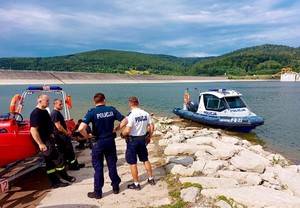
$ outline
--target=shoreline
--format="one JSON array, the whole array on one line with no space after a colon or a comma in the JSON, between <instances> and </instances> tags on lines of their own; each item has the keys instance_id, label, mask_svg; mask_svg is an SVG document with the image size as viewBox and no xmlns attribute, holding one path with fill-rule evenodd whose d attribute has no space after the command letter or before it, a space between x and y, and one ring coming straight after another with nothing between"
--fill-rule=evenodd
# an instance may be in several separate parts
<instances>
[{"instance_id":1,"label":"shoreline","mask_svg":"<svg viewBox=\"0 0 300 208\"><path fill-rule=\"evenodd\" d=\"M17 85L40 84L46 85L53 84L123 84L146 83L173 83L196 82L223 82L254 81L278 81L276 80L270 80L260 79L252 80L248 79L246 80L242 79L234 80L229 79L226 77L217 77L183 76L161 75L133 75L123 74L101 73L70 72L47 72L43 71L39 72L33 71L26 71L0 70L0 85Z\"/></svg>"},{"instance_id":2,"label":"shoreline","mask_svg":"<svg viewBox=\"0 0 300 208\"><path fill-rule=\"evenodd\" d=\"M11 190L0 197L0 206L7 207L23 207L27 205L33 205L40 208L53 207L114 207L118 208L129 207L158 207L183 205L179 207L288 207L295 208L300 206L300 165L291 164L282 155L264 150L262 146L229 135L224 131L215 129L199 128L178 125L178 120L162 117L153 116L155 123L155 132L151 142L148 146L149 158L153 167L153 175L157 183L154 187L147 184L147 176L142 163L138 161L139 179L142 189L137 192L127 188L127 184L133 182L128 165L125 160L126 144L120 137L116 137L116 142L118 157L118 172L122 181L120 185L120 194L116 195L112 193L108 171L105 172L105 183L103 189L103 198L97 200L86 197L88 191L93 190L93 175L94 171L91 162L90 149L77 150L79 161L86 164L85 168L69 173L77 178L76 182L66 187L50 190L47 182L40 183L39 187L33 186L37 181L33 179L17 185ZM71 201L69 197L65 197L66 192L73 197ZM34 192L34 197L32 197L32 189Z\"/></svg>"}]
</instances>

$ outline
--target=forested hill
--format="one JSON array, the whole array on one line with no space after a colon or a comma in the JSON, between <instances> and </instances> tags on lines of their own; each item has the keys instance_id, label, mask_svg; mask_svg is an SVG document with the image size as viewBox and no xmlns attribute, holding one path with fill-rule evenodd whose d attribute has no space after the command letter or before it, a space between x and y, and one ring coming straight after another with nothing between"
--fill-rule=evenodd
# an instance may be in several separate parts
<instances>
[{"instance_id":1,"label":"forested hill","mask_svg":"<svg viewBox=\"0 0 300 208\"><path fill-rule=\"evenodd\" d=\"M281 68L291 67L294 71L299 72L300 70L300 47L295 48L286 46L265 44L265 45L258 46L241 49L203 62L199 62L192 66L192 75L224 75L225 73L228 75L243 75L266 74L275 74L280 71Z\"/></svg>"},{"instance_id":2,"label":"forested hill","mask_svg":"<svg viewBox=\"0 0 300 208\"><path fill-rule=\"evenodd\" d=\"M292 67L297 73L300 69L300 48L295 48L286 46L272 45L262 45L253 47L241 49L218 57L194 58L184 58L167 55L146 54L134 52L110 50L99 50L63 56L40 58L42 57L32 58L0 58L0 69L26 70L43 71L95 72L108 73L124 73L130 71L130 73L135 73L173 75L203 75L207 76L228 75L242 75L265 74L274 74L284 67Z\"/></svg>"}]
</instances>

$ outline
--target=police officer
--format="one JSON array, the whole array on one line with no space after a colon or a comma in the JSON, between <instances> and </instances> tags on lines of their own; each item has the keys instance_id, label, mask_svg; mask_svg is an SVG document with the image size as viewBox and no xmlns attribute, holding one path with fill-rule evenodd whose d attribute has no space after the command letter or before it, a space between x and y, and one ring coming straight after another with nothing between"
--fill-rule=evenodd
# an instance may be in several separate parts
<instances>
[{"instance_id":1,"label":"police officer","mask_svg":"<svg viewBox=\"0 0 300 208\"><path fill-rule=\"evenodd\" d=\"M54 99L53 103L54 107L53 111L51 113L51 118L54 124L54 131L55 139L57 146L58 149L63 156L65 160L65 161L68 165L68 169L71 170L78 170L81 168L85 167L85 164L79 164L76 158L71 140L72 132L68 131L66 123L64 117L60 111L63 109L63 103L61 99Z\"/></svg>"},{"instance_id":2,"label":"police officer","mask_svg":"<svg viewBox=\"0 0 300 208\"><path fill-rule=\"evenodd\" d=\"M30 117L30 131L33 138L38 145L41 152L45 159L46 165L47 174L52 184L52 188L64 187L70 184L62 182L56 173L58 173L61 178L69 182L75 182L76 178L68 175L65 169L65 165L63 157L56 148L53 136L53 124L50 116L46 108L49 107L49 103L50 101L48 96L44 94L39 94L37 101L37 107L31 112Z\"/></svg>"},{"instance_id":3,"label":"police officer","mask_svg":"<svg viewBox=\"0 0 300 208\"><path fill-rule=\"evenodd\" d=\"M94 191L87 194L88 198L94 198L98 199L102 198L102 189L104 184L103 161L105 156L109 172L114 195L119 193L119 185L121 180L117 172L117 154L115 141L116 135L114 128L114 121L117 120L121 122L125 118L118 110L113 107L106 105L105 95L102 93L96 93L94 97L94 103L96 107L89 110L83 119L78 129L81 134L87 139L89 136L86 131L86 127L92 122L92 134L95 138L96 142L92 148L92 163L95 171L94 176Z\"/></svg>"},{"instance_id":4,"label":"police officer","mask_svg":"<svg viewBox=\"0 0 300 208\"><path fill-rule=\"evenodd\" d=\"M141 188L138 180L137 157L138 155L139 160L143 162L148 176L148 183L151 185L155 185L155 182L152 176L152 169L151 164L148 159L148 152L146 146L149 143L154 131L154 126L151 119L150 115L145 111L139 108L139 102L137 97L130 97L128 101L131 111L127 117L127 123L125 128L121 134L122 137L126 139L127 144L126 155L126 160L129 165L130 163L131 172L133 179L133 183L126 186L130 189L135 189L140 190Z\"/></svg>"}]
</instances>

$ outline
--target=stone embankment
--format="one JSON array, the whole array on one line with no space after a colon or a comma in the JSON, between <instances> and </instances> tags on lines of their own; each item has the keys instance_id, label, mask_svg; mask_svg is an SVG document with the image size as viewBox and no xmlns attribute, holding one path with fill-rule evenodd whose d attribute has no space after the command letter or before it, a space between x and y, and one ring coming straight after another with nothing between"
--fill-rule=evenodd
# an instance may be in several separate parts
<instances>
[{"instance_id":1,"label":"stone embankment","mask_svg":"<svg viewBox=\"0 0 300 208\"><path fill-rule=\"evenodd\" d=\"M224 134L221 130L213 130L188 127L180 127L174 123L174 120L166 118L156 118L157 120L155 125L156 129L155 134L162 138L157 142L164 150L163 156L166 162L166 168L169 173L176 175L181 183L197 184L197 185L181 189L180 194L181 199L192 207L220 207L224 208L231 207L291 207L295 208L300 206L300 165L293 165L282 156L278 154L265 151L260 145L252 144L249 141Z\"/></svg>"},{"instance_id":2,"label":"stone embankment","mask_svg":"<svg viewBox=\"0 0 300 208\"><path fill-rule=\"evenodd\" d=\"M156 75L136 75L109 73L96 73L74 72L40 71L27 71L5 70L0 70L0 84L64 84L72 84L91 83L95 84L100 83L142 83L177 82L192 82L215 81L228 81L227 77L211 77L189 76L178 76Z\"/></svg>"}]
</instances>

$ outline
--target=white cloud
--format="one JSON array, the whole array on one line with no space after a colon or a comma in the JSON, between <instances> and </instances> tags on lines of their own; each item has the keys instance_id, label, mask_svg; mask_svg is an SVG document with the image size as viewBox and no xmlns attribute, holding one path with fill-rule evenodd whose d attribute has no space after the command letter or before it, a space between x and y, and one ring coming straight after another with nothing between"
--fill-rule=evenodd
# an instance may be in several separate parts
<instances>
[{"instance_id":1,"label":"white cloud","mask_svg":"<svg viewBox=\"0 0 300 208\"><path fill-rule=\"evenodd\" d=\"M3 47L10 47L10 44L18 44L21 53L34 54L35 48L51 47L52 50L44 49L53 53L59 47L60 55L64 49L69 54L75 47L78 52L81 46L84 51L103 47L114 49L118 48L153 53L164 53L181 56L188 54L220 54L246 46L250 46L261 43L286 44L297 46L299 38L298 22L300 11L300 3L290 0L247 0L241 1L229 0L225 1L217 0L191 0L187 1L177 0L121 0L115 1L93 0L80 0L73 2L53 0L49 1L32 0L28 1L15 0L2 2L0 10L0 43L1 47L0 56L7 56L4 51L9 51L13 57L13 51ZM31 43L32 47L26 46L27 41ZM40 50L35 52L40 55Z\"/></svg>"},{"instance_id":2,"label":"white cloud","mask_svg":"<svg viewBox=\"0 0 300 208\"><path fill-rule=\"evenodd\" d=\"M0 22L1 28L5 29L7 31L19 30L32 31L32 30L39 31L54 31L58 30L57 23L55 20L55 16L47 11L40 8L26 7L15 7L10 10L2 9L0 9L0 15L1 19Z\"/></svg>"}]
</instances>

